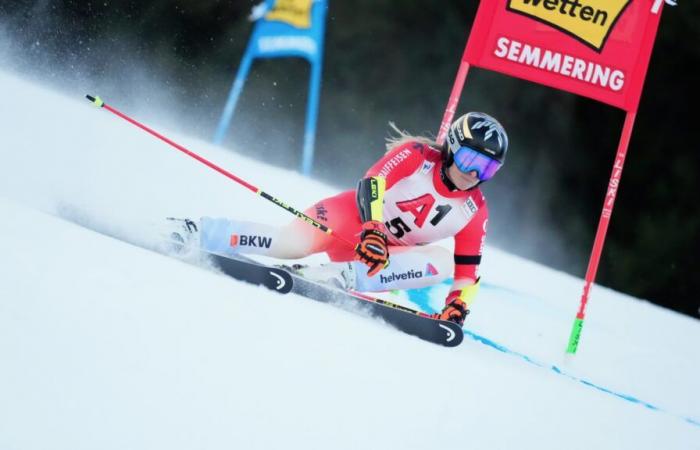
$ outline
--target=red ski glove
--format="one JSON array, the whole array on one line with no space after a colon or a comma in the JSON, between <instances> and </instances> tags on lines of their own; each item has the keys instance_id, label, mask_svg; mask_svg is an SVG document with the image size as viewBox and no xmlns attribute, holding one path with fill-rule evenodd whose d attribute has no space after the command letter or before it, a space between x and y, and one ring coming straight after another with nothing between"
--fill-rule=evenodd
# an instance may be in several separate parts
<instances>
[{"instance_id":1,"label":"red ski glove","mask_svg":"<svg viewBox=\"0 0 700 450\"><path fill-rule=\"evenodd\" d=\"M381 230L384 226L379 222L372 221L364 223L360 243L355 247L356 259L369 266L368 276L372 277L389 265L389 251L387 237Z\"/></svg>"}]
</instances>

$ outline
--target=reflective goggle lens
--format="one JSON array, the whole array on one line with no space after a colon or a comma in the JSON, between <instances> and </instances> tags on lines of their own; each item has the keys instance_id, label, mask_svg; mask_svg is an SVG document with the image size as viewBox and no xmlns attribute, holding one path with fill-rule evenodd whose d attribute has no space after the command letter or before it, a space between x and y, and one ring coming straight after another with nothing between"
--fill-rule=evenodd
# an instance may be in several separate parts
<instances>
[{"instance_id":1,"label":"reflective goggle lens","mask_svg":"<svg viewBox=\"0 0 700 450\"><path fill-rule=\"evenodd\" d=\"M499 170L502 165L502 163L493 159L486 155L470 147L460 147L454 154L454 161L460 171L465 172L476 171L479 180L486 181L493 177L494 174Z\"/></svg>"}]
</instances>

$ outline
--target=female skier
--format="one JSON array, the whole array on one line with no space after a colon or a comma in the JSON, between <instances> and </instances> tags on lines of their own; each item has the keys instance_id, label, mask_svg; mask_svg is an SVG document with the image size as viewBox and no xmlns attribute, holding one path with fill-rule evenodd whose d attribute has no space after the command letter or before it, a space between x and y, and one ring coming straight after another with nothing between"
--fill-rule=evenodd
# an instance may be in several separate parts
<instances>
[{"instance_id":1,"label":"female skier","mask_svg":"<svg viewBox=\"0 0 700 450\"><path fill-rule=\"evenodd\" d=\"M439 283L454 274L454 282L439 317L462 325L479 288L478 270L485 240L488 209L479 184L492 178L504 163L508 145L507 134L498 121L485 113L471 112L457 119L450 127L445 145L440 146L428 138L411 136L403 132L388 141L386 154L370 168L355 189L321 200L306 210L305 214L326 225L339 235L352 242L360 242L353 248L297 218L282 229L261 224L228 219L203 217L198 224L188 219L171 219L178 230L175 237L206 251L222 255L259 254L282 259L296 259L324 251L333 262L319 266L295 266L295 270L306 278L335 284L342 288L363 291L381 291L419 288ZM454 254L439 245L426 245L450 237L454 237Z\"/></svg>"}]
</instances>

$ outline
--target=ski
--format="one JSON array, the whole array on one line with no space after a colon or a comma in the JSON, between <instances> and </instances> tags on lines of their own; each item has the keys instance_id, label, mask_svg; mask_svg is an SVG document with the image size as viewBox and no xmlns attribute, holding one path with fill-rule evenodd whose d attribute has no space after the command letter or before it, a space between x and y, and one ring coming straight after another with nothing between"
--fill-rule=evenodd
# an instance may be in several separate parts
<instances>
[{"instance_id":1,"label":"ski","mask_svg":"<svg viewBox=\"0 0 700 450\"><path fill-rule=\"evenodd\" d=\"M283 269L263 265L247 259L234 259L221 256L216 254L205 253L214 266L226 275L241 281L256 285L261 285L271 290L284 294L291 292L293 288L294 281L292 274Z\"/></svg>"},{"instance_id":2,"label":"ski","mask_svg":"<svg viewBox=\"0 0 700 450\"><path fill-rule=\"evenodd\" d=\"M280 268L264 265L243 256L234 258L210 255L223 273L236 279L260 285L281 293L294 293L313 300L333 305L352 312L380 319L395 328L405 333L433 343L449 347L459 346L463 339L463 330L457 323L432 318L429 314L358 292L346 291L327 285L308 280L299 275ZM282 289L274 281L279 277L285 281Z\"/></svg>"},{"instance_id":3,"label":"ski","mask_svg":"<svg viewBox=\"0 0 700 450\"><path fill-rule=\"evenodd\" d=\"M88 224L79 215L68 217L72 222L104 235L144 249L176 258L188 263L201 266L201 259L207 260L223 274L237 280L264 287L282 294L294 293L310 299L334 305L353 312L380 319L399 330L427 341L448 347L458 346L463 341L463 332L460 326L452 322L435 319L423 312L414 310L394 303L357 292L349 292L330 286L308 280L292 272L276 267L263 264L241 255L234 258L201 251L199 253L200 261L193 254L185 257L174 255L161 245L148 245L112 230L108 225L92 222Z\"/></svg>"},{"instance_id":4,"label":"ski","mask_svg":"<svg viewBox=\"0 0 700 450\"><path fill-rule=\"evenodd\" d=\"M459 346L463 339L463 330L457 323L432 318L428 314L378 298L356 292L348 292L329 286L313 282L292 274L294 281L292 292L314 300L335 305L353 312L358 313L358 306L361 313L373 317L382 319L386 323L403 332L433 343L449 347Z\"/></svg>"}]
</instances>

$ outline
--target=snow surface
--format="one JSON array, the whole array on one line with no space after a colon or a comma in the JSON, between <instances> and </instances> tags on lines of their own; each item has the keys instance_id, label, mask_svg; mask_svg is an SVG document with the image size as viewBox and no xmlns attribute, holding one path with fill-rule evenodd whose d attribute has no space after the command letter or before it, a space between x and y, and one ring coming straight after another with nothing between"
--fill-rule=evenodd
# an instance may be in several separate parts
<instances>
[{"instance_id":1,"label":"snow surface","mask_svg":"<svg viewBox=\"0 0 700 450\"><path fill-rule=\"evenodd\" d=\"M700 449L700 322L602 287L594 287L577 356L563 354L583 284L581 280L487 247L483 265L484 288L467 321L465 342L456 349L442 348L397 332L385 324L295 296L282 296L232 280L215 272L154 253L95 232L91 228L148 244L152 224L167 216L221 215L281 225L290 220L289 214L82 98L68 98L5 72L0 72L0 423L0 449L375 449L473 448L478 449ZM268 166L166 128L159 131L300 209L336 191L291 171ZM158 129L159 117L142 115L136 118ZM443 287L436 288L430 306L438 307Z\"/></svg>"}]
</instances>

